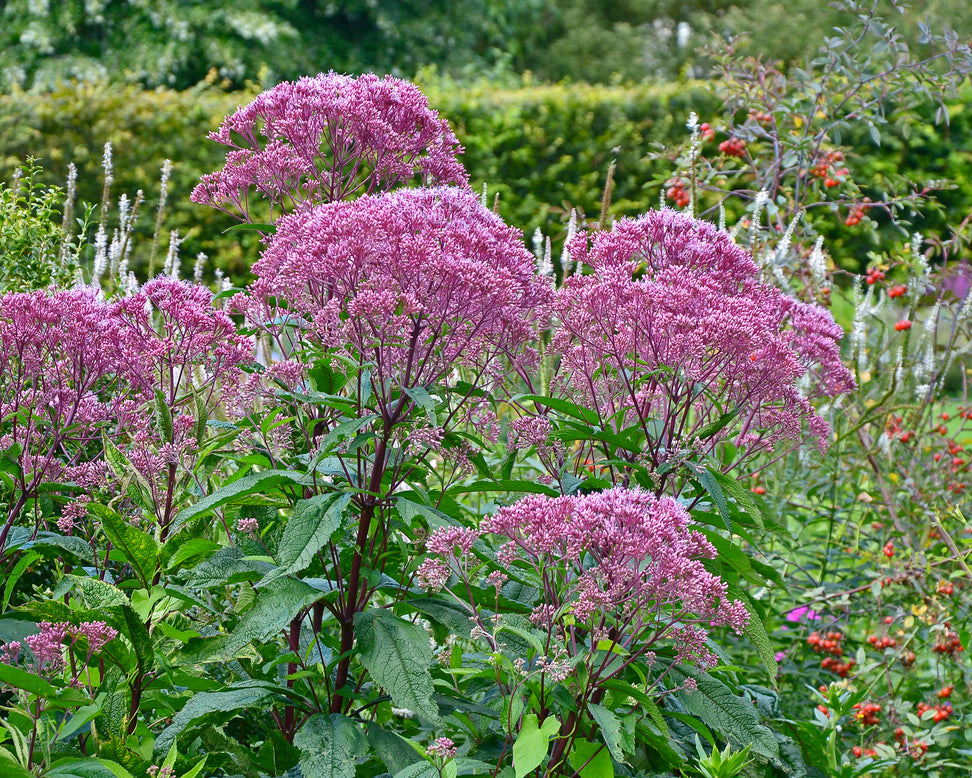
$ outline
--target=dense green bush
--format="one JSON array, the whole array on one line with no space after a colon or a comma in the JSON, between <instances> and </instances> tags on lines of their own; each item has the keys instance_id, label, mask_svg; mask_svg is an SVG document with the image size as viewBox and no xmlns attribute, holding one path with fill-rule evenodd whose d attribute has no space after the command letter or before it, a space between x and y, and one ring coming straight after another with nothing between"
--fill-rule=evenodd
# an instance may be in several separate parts
<instances>
[{"instance_id":1,"label":"dense green bush","mask_svg":"<svg viewBox=\"0 0 972 778\"><path fill-rule=\"evenodd\" d=\"M570 208L596 219L609 166L615 161L612 215L636 214L657 203L665 181L675 164L651 154L686 137L685 121L692 110L704 121L716 114L719 102L701 83L604 88L585 85L524 85L518 89L497 90L486 84L462 87L431 75L419 80L434 106L449 119L466 150L464 161L474 186L488 185L490 204L498 192L500 214L530 235L538 226L558 243ZM243 278L258 251L254 234L220 235L232 222L216 211L192 205L187 197L201 174L221 166L225 149L202 138L217 126L219 119L256 94L252 91L227 93L209 83L184 92L89 84L64 86L46 96L16 92L0 97L0 180L9 180L15 168L30 154L40 159L53 183L63 183L68 162L77 163L79 199L98 203L103 187L100 170L103 143L112 141L115 156L113 193L130 193L155 179L165 158L173 161L165 226L183 237L182 256L190 258L202 250L231 277ZM969 114L957 103L948 126L933 124L931 116L914 116L909 123L886 128L877 147L862 126L859 138L842 139L859 150L849 163L861 189L878 194L884 190L884 175L893 172L908 174L920 185L947 175L955 189L937 194L936 200L950 216L934 209L914 226L928 233L945 234L948 221L957 222L972 209L972 184L960 163L972 150ZM848 226L828 234L828 247L851 269L856 269L873 245L871 236ZM147 195L139 225L143 238L135 244L133 267L144 272L150 250L158 186Z\"/></svg>"}]
</instances>

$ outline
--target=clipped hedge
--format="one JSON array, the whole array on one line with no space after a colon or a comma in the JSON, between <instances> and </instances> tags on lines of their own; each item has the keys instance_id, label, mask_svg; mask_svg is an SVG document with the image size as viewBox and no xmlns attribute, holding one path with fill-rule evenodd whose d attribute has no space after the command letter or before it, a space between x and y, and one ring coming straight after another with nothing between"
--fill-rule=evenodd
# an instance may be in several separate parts
<instances>
[{"instance_id":1,"label":"clipped hedge","mask_svg":"<svg viewBox=\"0 0 972 778\"><path fill-rule=\"evenodd\" d=\"M541 85L499 90L485 84L473 87L420 83L439 113L448 118L466 149L464 160L475 188L488 183L490 203L498 192L500 213L529 236L538 225L556 240L564 232L565 212L572 208L596 218L608 166L616 161L613 215L635 214L658 204L661 184L672 172L668 163L645 158L660 143L670 144L685 139L685 121L691 111L715 123L720 105L715 95L701 83L616 87L581 85ZM0 96L0 180L9 180L14 168L29 155L40 158L52 182L63 184L69 160L79 165L79 197L90 202L100 201L102 146L111 139L115 156L114 202L120 193L145 188L146 200L139 222L142 235L135 247L134 267L144 269L150 250L162 161L173 160L165 229L177 229L183 238L182 255L187 273L197 252L204 250L218 267L241 281L260 249L253 233L221 233L234 222L215 211L189 202L189 193L201 174L215 169L223 163L224 149L206 138L225 115L253 97L257 90L227 93L210 84L184 91L146 91L124 86L70 85L44 95L17 93ZM885 130L881 147L875 147L863 132L859 142L858 181L878 181L885 171L910 172L915 179L948 178L958 187L939 196L946 210L916 224L928 234L942 233L947 223L957 223L972 207L972 186L967 163L972 150L969 114L958 106L949 127L939 128L923 117ZM834 256L849 269L857 269L872 245L866 233L838 227L827 242Z\"/></svg>"}]
</instances>

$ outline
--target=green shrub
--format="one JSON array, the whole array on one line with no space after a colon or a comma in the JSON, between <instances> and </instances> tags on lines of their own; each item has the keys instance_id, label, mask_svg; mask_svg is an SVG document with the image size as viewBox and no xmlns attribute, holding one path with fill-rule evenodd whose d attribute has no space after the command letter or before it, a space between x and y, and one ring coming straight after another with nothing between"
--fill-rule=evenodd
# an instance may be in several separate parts
<instances>
[{"instance_id":1,"label":"green shrub","mask_svg":"<svg viewBox=\"0 0 972 778\"><path fill-rule=\"evenodd\" d=\"M607 169L616 161L611 215L635 215L658 203L664 180L673 172L674 164L651 154L684 138L687 115L694 110L703 121L716 115L719 101L701 82L658 86L523 85L515 89L494 89L488 84L460 86L433 75L418 79L431 102L452 125L466 149L464 160L474 186L488 185L490 203L498 193L500 214L530 235L538 226L558 244L571 207L591 218L598 215ZM210 82L186 91L143 91L134 86L66 85L44 96L17 92L0 97L0 180L10 180L15 168L31 155L40 159L52 183L64 182L69 161L78 165L78 199L99 203L102 187L100 168L103 143L111 139L115 155L114 195L133 194L148 181L156 181L164 159L173 160L164 230L179 230L184 258L202 251L231 278L244 279L259 250L253 233L220 234L233 223L219 212L191 204L188 195L200 176L223 165L224 148L203 138L224 116L253 97L255 90L226 93ZM937 194L923 218L915 217L915 229L947 236L946 224L959 221L972 207L972 184L960 163L972 150L968 112L956 104L949 125L935 125L931 115L916 115L907 123L884 128L880 146L875 146L862 126L859 138L843 139L864 153L852 161L855 179L865 191L884 192L884 176L894 171L912 177L920 188L929 179L949 177L953 188ZM826 242L832 255L854 270L874 246L874 235L836 226ZM144 274L150 251L158 189L147 191L131 265Z\"/></svg>"}]
</instances>

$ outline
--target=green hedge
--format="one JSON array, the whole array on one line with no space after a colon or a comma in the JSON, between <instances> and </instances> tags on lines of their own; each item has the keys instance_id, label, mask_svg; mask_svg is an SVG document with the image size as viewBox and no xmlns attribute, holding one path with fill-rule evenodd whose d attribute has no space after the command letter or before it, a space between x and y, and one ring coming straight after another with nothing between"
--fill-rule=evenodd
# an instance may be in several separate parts
<instances>
[{"instance_id":1,"label":"green hedge","mask_svg":"<svg viewBox=\"0 0 972 778\"><path fill-rule=\"evenodd\" d=\"M687 115L694 110L702 120L718 120L718 99L702 84L605 88L586 85L526 86L513 90L494 90L488 86L451 87L440 82L421 85L440 114L448 118L466 149L464 161L476 188L487 182L491 200L498 191L502 216L529 235L538 226L554 237L563 232L565 212L572 207L596 218L606 173L613 159L616 163L613 215L635 214L657 205L662 182L671 174L670 164L645 158L659 144L684 140ZM223 233L233 222L212 209L191 204L187 197L201 174L221 167L225 150L205 137L229 111L252 98L254 91L225 93L210 84L185 91L142 91L134 87L71 85L45 95L18 93L0 96L0 180L9 180L14 168L29 155L40 158L52 182L63 184L68 161L78 164L80 197L90 202L100 201L102 146L111 139L115 153L114 197L144 188L147 199L140 218L142 234L135 248L135 267L144 266L150 249L162 160L174 161L165 229L177 229L185 239L181 250L187 273L196 253L204 250L218 266L235 278L244 278L259 249L252 233ZM939 128L921 116L887 130L878 148L862 132L856 170L859 181L873 181L876 193L883 173L911 171L915 179L950 178L958 188L939 197L946 210L917 225L928 234L941 234L947 222L957 223L972 206L972 188L967 163L972 150L968 112L958 108L949 128ZM838 220L827 242L833 256L851 270L865 261L874 237L842 226Z\"/></svg>"}]
</instances>

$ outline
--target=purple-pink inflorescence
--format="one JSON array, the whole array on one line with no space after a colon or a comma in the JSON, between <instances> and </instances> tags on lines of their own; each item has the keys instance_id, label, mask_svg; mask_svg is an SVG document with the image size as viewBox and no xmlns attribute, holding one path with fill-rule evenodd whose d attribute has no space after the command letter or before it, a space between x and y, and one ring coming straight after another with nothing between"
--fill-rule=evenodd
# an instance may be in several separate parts
<instances>
[{"instance_id":1,"label":"purple-pink inflorescence","mask_svg":"<svg viewBox=\"0 0 972 778\"><path fill-rule=\"evenodd\" d=\"M781 441L798 442L808 434L825 447L830 427L811 406L811 400L838 395L854 387L852 376L840 361L839 342L843 332L825 309L797 301L761 280L755 261L725 233L704 222L667 209L618 222L612 231L597 233L592 240L580 233L568 245L572 258L591 267L592 274L570 276L558 293L555 309L560 325L553 338L553 351L562 357L557 383L561 392L590 405L604 422L619 429L637 424L645 431L651 465L658 466L668 458L698 449L706 454L719 439L731 439L746 455L774 449ZM699 434L729 413L736 415L718 434L702 439Z\"/></svg>"},{"instance_id":2,"label":"purple-pink inflorescence","mask_svg":"<svg viewBox=\"0 0 972 778\"><path fill-rule=\"evenodd\" d=\"M541 572L544 601L535 609L535 625L560 630L568 613L585 629L599 636L609 635L629 652L643 651L660 639L673 640L680 660L709 666L716 661L705 645L708 626L728 625L738 632L750 619L744 604L728 599L726 584L705 569L703 560L716 557L716 550L702 534L689 528L689 514L676 500L638 489L615 488L598 494L552 498L534 494L502 509L481 524L479 534L492 534L509 539L499 550L498 561L503 566L525 565ZM428 550L462 566L474 538L467 529L445 528L436 531L428 541ZM441 568L437 580L432 569L423 572L439 586L449 577Z\"/></svg>"},{"instance_id":3,"label":"purple-pink inflorescence","mask_svg":"<svg viewBox=\"0 0 972 778\"><path fill-rule=\"evenodd\" d=\"M224 169L204 176L191 195L192 201L209 204L250 222L251 192L258 192L273 205L272 219L289 210L388 190L417 176L423 184L467 185L468 178L457 156L462 150L455 136L415 85L399 79L368 74L356 78L331 72L277 85L228 117L210 138L231 148Z\"/></svg>"},{"instance_id":4,"label":"purple-pink inflorescence","mask_svg":"<svg viewBox=\"0 0 972 778\"><path fill-rule=\"evenodd\" d=\"M320 206L284 217L253 270L257 278L247 294L237 295L233 303L253 324L274 334L281 321L301 320L303 334L318 345L343 351L353 362L373 364L373 382L380 400L403 388L429 386L462 364L481 376L497 369L501 356L522 360L526 344L536 336L539 311L549 303L550 288L535 275L533 258L524 247L519 234L465 190L445 187L430 189L409 189ZM276 340L282 352L289 347L285 339ZM285 298L286 308L277 308Z\"/></svg>"}]
</instances>

